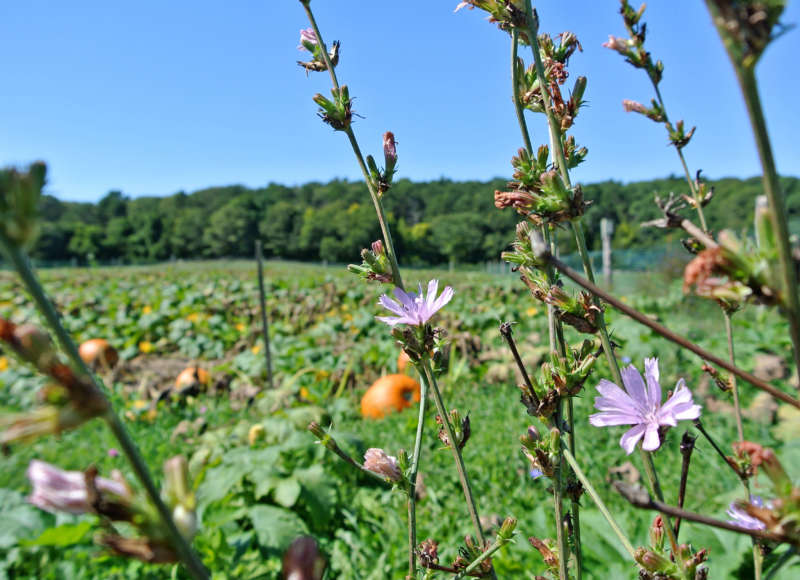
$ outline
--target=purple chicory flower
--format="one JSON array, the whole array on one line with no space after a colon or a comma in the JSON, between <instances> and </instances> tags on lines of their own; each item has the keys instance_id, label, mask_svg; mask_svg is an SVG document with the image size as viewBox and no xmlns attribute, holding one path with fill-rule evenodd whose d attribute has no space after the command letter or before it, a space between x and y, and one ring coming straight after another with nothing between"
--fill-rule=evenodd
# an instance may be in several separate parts
<instances>
[{"instance_id":1,"label":"purple chicory flower","mask_svg":"<svg viewBox=\"0 0 800 580\"><path fill-rule=\"evenodd\" d=\"M300 45L298 46L298 50L306 50L313 53L313 47L318 44L318 40L315 31L311 28L307 28L305 29L301 29L300 34Z\"/></svg>"},{"instance_id":2,"label":"purple chicory flower","mask_svg":"<svg viewBox=\"0 0 800 580\"><path fill-rule=\"evenodd\" d=\"M438 290L438 280L434 279L428 283L427 295L423 295L423 289L420 283L418 293L412 292L408 293L398 288L394 288L394 295L397 300L392 300L385 294L380 297L379 304L397 316L375 317L379 320L393 326L399 324L424 325L432 316L452 299L454 292L451 286L446 286L439 297L436 297Z\"/></svg>"},{"instance_id":3,"label":"purple chicory flower","mask_svg":"<svg viewBox=\"0 0 800 580\"><path fill-rule=\"evenodd\" d=\"M115 458L119 456L119 451L115 448L110 448L107 453L109 457Z\"/></svg>"},{"instance_id":4,"label":"purple chicory flower","mask_svg":"<svg viewBox=\"0 0 800 580\"><path fill-rule=\"evenodd\" d=\"M363 465L364 469L368 470L381 476L393 482L399 482L402 478L402 473L397 465L397 461L395 457L389 455L383 450L379 448L369 448L364 455L365 460Z\"/></svg>"},{"instance_id":5,"label":"purple chicory flower","mask_svg":"<svg viewBox=\"0 0 800 580\"><path fill-rule=\"evenodd\" d=\"M659 426L676 426L678 420L689 420L699 418L701 407L693 402L692 395L683 378L679 380L672 396L663 404L659 376L658 362L656 358L645 359L646 386L638 369L631 365L621 370L624 390L617 385L604 379L596 386L601 395L595 398L595 407L601 412L590 415L590 423L597 427L621 425L634 425L621 437L620 444L628 454L632 453L638 441L643 438L642 448L647 451L654 451L660 447Z\"/></svg>"},{"instance_id":6,"label":"purple chicory flower","mask_svg":"<svg viewBox=\"0 0 800 580\"><path fill-rule=\"evenodd\" d=\"M531 466L528 473L530 478L535 480L543 476L543 472L539 469L532 467Z\"/></svg>"},{"instance_id":7,"label":"purple chicory flower","mask_svg":"<svg viewBox=\"0 0 800 580\"><path fill-rule=\"evenodd\" d=\"M755 530L762 530L766 529L765 523L758 519L748 514L745 510L738 507L733 501L726 512L732 519L727 522L746 529ZM756 507L770 507L765 505L761 497L756 495L752 495L750 501L751 504Z\"/></svg>"},{"instance_id":8,"label":"purple chicory flower","mask_svg":"<svg viewBox=\"0 0 800 580\"><path fill-rule=\"evenodd\" d=\"M79 471L65 471L51 464L37 460L32 460L25 474L33 485L33 491L27 500L32 504L46 511L54 513L60 511L75 514L80 514L93 511L88 502L88 493L84 473ZM100 477L96 477L95 482L98 491L112 494L120 498L129 499L130 493L127 487L121 482Z\"/></svg>"}]
</instances>

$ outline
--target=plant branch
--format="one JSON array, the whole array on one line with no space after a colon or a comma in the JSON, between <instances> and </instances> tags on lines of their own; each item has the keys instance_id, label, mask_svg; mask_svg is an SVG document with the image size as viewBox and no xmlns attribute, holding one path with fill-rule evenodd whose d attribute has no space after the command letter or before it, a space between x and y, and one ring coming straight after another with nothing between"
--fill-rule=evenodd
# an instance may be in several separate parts
<instances>
[{"instance_id":1,"label":"plant branch","mask_svg":"<svg viewBox=\"0 0 800 580\"><path fill-rule=\"evenodd\" d=\"M409 578L412 579L416 577L416 549L417 545L416 534L416 484L421 448L422 436L428 388L427 380L422 372L420 373L421 383L421 387L418 420L416 431L411 467L408 479L409 481L408 500L407 500L409 527Z\"/></svg>"},{"instance_id":2,"label":"plant branch","mask_svg":"<svg viewBox=\"0 0 800 580\"><path fill-rule=\"evenodd\" d=\"M153 480L146 464L139 450L122 423L107 400L108 410L102 417L118 441L122 450L162 520L172 544L192 577L199 579L209 579L208 572L187 541L177 528L171 514ZM14 244L0 236L0 242L41 314L56 337L58 343L68 358L73 369L91 380L99 396L106 398L107 391L81 358L77 347L62 323L59 315L32 269L26 255Z\"/></svg>"},{"instance_id":3,"label":"plant branch","mask_svg":"<svg viewBox=\"0 0 800 580\"><path fill-rule=\"evenodd\" d=\"M722 368L775 397L795 407L800 409L800 401L783 392L766 382L724 360L700 347L689 340L675 333L659 323L654 321L642 313L626 305L583 277L546 251L542 245L539 257L552 263L556 269L579 285L638 322L656 332L665 338L694 353L700 357Z\"/></svg>"}]
</instances>

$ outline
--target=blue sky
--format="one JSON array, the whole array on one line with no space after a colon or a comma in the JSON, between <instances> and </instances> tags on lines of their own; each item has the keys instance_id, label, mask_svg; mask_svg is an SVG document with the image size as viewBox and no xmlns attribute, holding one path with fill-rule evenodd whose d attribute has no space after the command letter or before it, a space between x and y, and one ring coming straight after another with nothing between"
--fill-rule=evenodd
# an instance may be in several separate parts
<instances>
[{"instance_id":1,"label":"blue sky","mask_svg":"<svg viewBox=\"0 0 800 580\"><path fill-rule=\"evenodd\" d=\"M361 177L345 139L318 120L312 94L330 91L327 74L306 75L296 66L299 29L308 25L298 0L170 1L143 0L134 2L30 0L0 3L0 53L4 55L0 101L0 165L44 159L50 167L49 193L68 200L95 200L114 188L132 196L162 195L237 182L256 187L271 182L291 184ZM339 81L349 85L359 114L355 129L365 152L379 153L382 132L392 129L398 140L399 176L414 179L486 179L510 174L509 160L521 143L510 99L509 37L485 21L482 11L453 11L457 0L313 0L312 5L326 41L342 41ZM585 182L612 179L631 181L681 172L674 151L667 147L663 128L621 109L623 97L648 102L652 95L645 75L625 64L620 56L600 46L610 33L623 35L617 0L536 1L543 29L554 34L569 28L579 36L585 50L571 59L571 74L589 76L585 108L572 132L590 151L576 178ZM701 0L656 0L648 3L648 48L667 65L661 88L671 117L699 127L686 153L692 171L701 168L711 177L756 175L759 171L751 134L731 68ZM800 31L794 29L768 49L758 71L778 168L783 174L800 175L796 95L800 89L795 56L800 52ZM528 117L536 143L547 140L543 116ZM798 4L791 2L783 21L800 22Z\"/></svg>"}]
</instances>

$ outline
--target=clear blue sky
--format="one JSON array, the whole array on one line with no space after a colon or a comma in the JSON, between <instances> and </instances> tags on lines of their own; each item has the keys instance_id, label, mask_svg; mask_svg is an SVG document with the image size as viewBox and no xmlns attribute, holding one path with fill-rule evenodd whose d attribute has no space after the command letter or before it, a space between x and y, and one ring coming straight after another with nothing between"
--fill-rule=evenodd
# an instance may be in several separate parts
<instances>
[{"instance_id":1,"label":"clear blue sky","mask_svg":"<svg viewBox=\"0 0 800 580\"><path fill-rule=\"evenodd\" d=\"M68 200L95 200L114 188L132 196L161 195L236 182L255 187L270 182L295 184L338 177L361 178L344 137L321 124L310 96L330 90L328 76L318 73L308 77L296 66L299 29L308 25L298 0L168 1L141 0L136 2L28 0L0 2L0 53L3 57L0 97L0 165L21 164L41 158L50 165L49 193ZM509 95L509 37L487 22L480 10L453 12L458 0L316 0L312 1L325 41L341 40L340 80L349 85L360 115L354 128L366 152L379 153L382 132L393 130L399 143L399 175L413 179L486 179L510 174L509 159L521 144ZM591 153L576 177L586 183L611 178L626 181L663 176L681 171L674 152L667 147L663 128L621 109L623 97L648 102L651 94L645 75L602 46L609 33L623 35L617 0L536 1L544 31L556 33L568 28L578 34L585 50L571 59L571 73L588 75L587 106L573 131ZM732 71L701 0L658 0L648 3L649 50L667 64L662 89L671 117L699 125L696 137L686 151L692 171L701 167L710 177L755 175L759 170L749 128ZM768 49L758 71L779 170L785 174L800 175L797 104L800 31L794 29ZM536 141L546 140L541 116L529 119ZM800 22L798 3L790 3L785 22Z\"/></svg>"}]
</instances>

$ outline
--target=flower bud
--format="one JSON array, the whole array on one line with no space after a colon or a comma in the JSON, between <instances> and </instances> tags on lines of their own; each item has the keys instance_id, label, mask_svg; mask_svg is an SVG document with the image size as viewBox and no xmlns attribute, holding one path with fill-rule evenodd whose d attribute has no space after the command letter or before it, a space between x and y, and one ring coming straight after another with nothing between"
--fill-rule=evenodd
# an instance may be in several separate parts
<instances>
[{"instance_id":1,"label":"flower bud","mask_svg":"<svg viewBox=\"0 0 800 580\"><path fill-rule=\"evenodd\" d=\"M14 345L19 355L24 359L34 365L43 372L47 372L57 359L53 344L48 334L38 327L32 324L23 324L18 326L14 329L13 336Z\"/></svg>"},{"instance_id":2,"label":"flower bud","mask_svg":"<svg viewBox=\"0 0 800 580\"><path fill-rule=\"evenodd\" d=\"M369 448L364 456L365 460L362 468L377 474L394 483L401 481L403 476L397 465L397 459L385 453L382 449L376 448Z\"/></svg>"},{"instance_id":3,"label":"flower bud","mask_svg":"<svg viewBox=\"0 0 800 580\"><path fill-rule=\"evenodd\" d=\"M635 552L634 557L635 561L643 568L649 572L653 573L664 572L675 565L666 557L651 550L647 550L643 548L638 548Z\"/></svg>"},{"instance_id":4,"label":"flower bud","mask_svg":"<svg viewBox=\"0 0 800 580\"><path fill-rule=\"evenodd\" d=\"M664 543L664 534L665 534L662 516L659 514L654 519L649 531L651 547L660 551L663 547Z\"/></svg>"}]
</instances>

